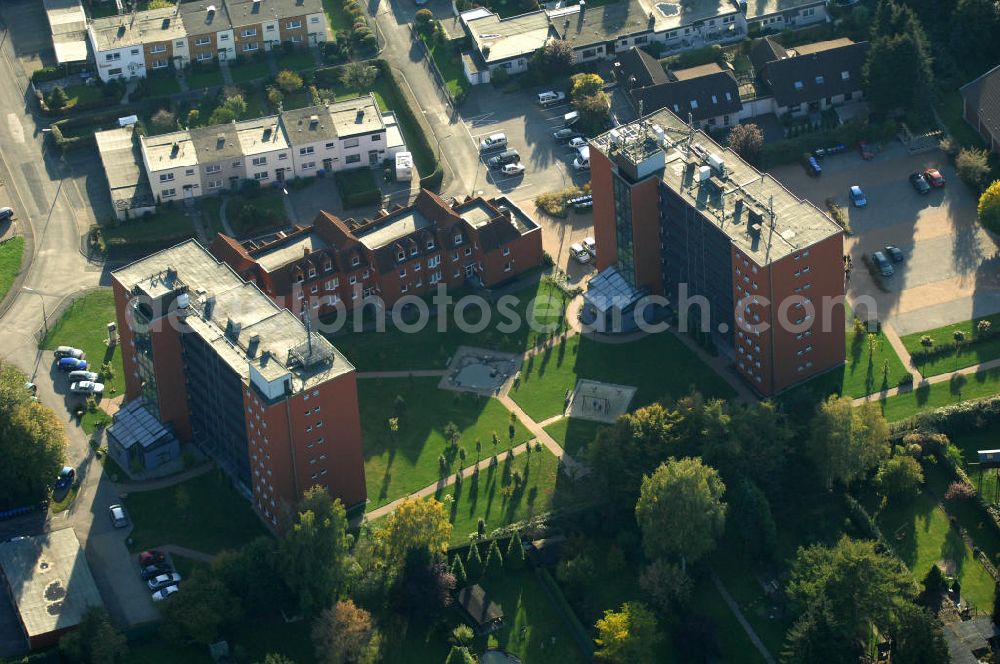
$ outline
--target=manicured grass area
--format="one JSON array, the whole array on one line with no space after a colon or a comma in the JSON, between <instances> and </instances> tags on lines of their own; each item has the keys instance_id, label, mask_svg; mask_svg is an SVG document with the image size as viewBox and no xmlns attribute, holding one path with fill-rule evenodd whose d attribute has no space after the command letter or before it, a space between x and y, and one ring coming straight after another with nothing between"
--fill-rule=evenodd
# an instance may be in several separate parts
<instances>
[{"instance_id":1,"label":"manicured grass area","mask_svg":"<svg viewBox=\"0 0 1000 664\"><path fill-rule=\"evenodd\" d=\"M492 433L496 432L499 440L497 451L503 451L512 445L508 432L509 412L498 401L469 394L436 389L438 378L415 378L411 379L366 379L358 381L359 399L364 442L365 466L369 509L377 507L434 483L441 477L439 457L444 453L448 466L447 475L476 461L476 440L480 440L483 458L493 454ZM450 421L458 427L460 436L459 448L464 448L466 456L464 463L457 453L447 450L443 430ZM529 432L517 422L513 446L529 439ZM405 406L401 414L395 415L396 396L402 396ZM398 431L391 432L388 420L398 416Z\"/></svg>"},{"instance_id":2,"label":"manicured grass area","mask_svg":"<svg viewBox=\"0 0 1000 664\"><path fill-rule=\"evenodd\" d=\"M263 60L251 60L230 64L230 66L233 82L237 84L248 82L269 77L272 73L267 62Z\"/></svg>"},{"instance_id":3,"label":"manicured grass area","mask_svg":"<svg viewBox=\"0 0 1000 664\"><path fill-rule=\"evenodd\" d=\"M349 208L370 205L375 205L381 202L382 197L375 179L375 173L372 167L365 166L336 172L334 175L337 188L339 192L343 206Z\"/></svg>"},{"instance_id":4,"label":"manicured grass area","mask_svg":"<svg viewBox=\"0 0 1000 664\"><path fill-rule=\"evenodd\" d=\"M343 4L341 0L322 0L322 4L329 23L334 32L349 31L353 28L351 18L343 9Z\"/></svg>"},{"instance_id":5,"label":"manicured grass area","mask_svg":"<svg viewBox=\"0 0 1000 664\"><path fill-rule=\"evenodd\" d=\"M712 568L721 579L726 589L737 603L744 616L765 645L775 656L781 652L787 631L791 624L780 610L777 598L768 597L753 571L754 565L743 557L738 543L729 541L726 537L717 548L711 559Z\"/></svg>"},{"instance_id":6,"label":"manicured grass area","mask_svg":"<svg viewBox=\"0 0 1000 664\"><path fill-rule=\"evenodd\" d=\"M78 495L79 489L79 485L75 484L66 491L59 491L59 500L55 500L55 495L50 499L49 510L53 513L59 513L64 511L69 508Z\"/></svg>"},{"instance_id":7,"label":"manicured grass area","mask_svg":"<svg viewBox=\"0 0 1000 664\"><path fill-rule=\"evenodd\" d=\"M203 223L209 228L212 233L222 233L226 232L221 222L220 213L220 209L223 199L219 194L214 196L203 196L199 199L198 203L202 218Z\"/></svg>"},{"instance_id":8,"label":"manicured grass area","mask_svg":"<svg viewBox=\"0 0 1000 664\"><path fill-rule=\"evenodd\" d=\"M24 248L24 236L15 236L0 244L0 301L2 301L11 287L17 275L20 271Z\"/></svg>"},{"instance_id":9,"label":"manicured grass area","mask_svg":"<svg viewBox=\"0 0 1000 664\"><path fill-rule=\"evenodd\" d=\"M209 554L228 548L234 548L266 533L247 499L234 488L227 477L218 469L176 485L153 491L131 493L123 500L133 525L131 550L138 551L172 543Z\"/></svg>"},{"instance_id":10,"label":"manicured grass area","mask_svg":"<svg viewBox=\"0 0 1000 664\"><path fill-rule=\"evenodd\" d=\"M197 89L211 87L220 87L225 83L222 75L220 66L217 64L202 66L194 65L190 68L187 74L188 85L192 89Z\"/></svg>"},{"instance_id":11,"label":"manicured grass area","mask_svg":"<svg viewBox=\"0 0 1000 664\"><path fill-rule=\"evenodd\" d=\"M545 427L545 431L551 435L570 455L576 458L584 453L586 448L596 437L600 431L610 425L598 422L567 417Z\"/></svg>"},{"instance_id":12,"label":"manicured grass area","mask_svg":"<svg viewBox=\"0 0 1000 664\"><path fill-rule=\"evenodd\" d=\"M949 132L961 146L981 148L985 145L980 136L965 120L963 116L963 99L958 89L952 89L943 95L941 102L937 106L937 111L942 121L946 124Z\"/></svg>"},{"instance_id":13,"label":"manicured grass area","mask_svg":"<svg viewBox=\"0 0 1000 664\"><path fill-rule=\"evenodd\" d=\"M157 74L147 77L149 96L154 97L167 96L181 92L180 84L172 70L169 74Z\"/></svg>"},{"instance_id":14,"label":"manicured grass area","mask_svg":"<svg viewBox=\"0 0 1000 664\"><path fill-rule=\"evenodd\" d=\"M227 204L226 216L233 230L241 237L248 235L258 234L284 227L288 224L286 210L284 206L283 193L275 189L268 187L256 195L249 197L241 195L233 195Z\"/></svg>"},{"instance_id":15,"label":"manicured grass area","mask_svg":"<svg viewBox=\"0 0 1000 664\"><path fill-rule=\"evenodd\" d=\"M520 384L510 392L511 396L531 418L540 421L563 412L565 393L574 388L578 379L583 378L638 387L630 407L634 408L667 398L679 398L695 387L707 397L730 398L734 392L726 382L696 356L671 333L660 333L646 336L634 342L621 344L603 344L577 335L530 358L522 368ZM636 358L659 358L653 362L637 363Z\"/></svg>"},{"instance_id":16,"label":"manicured grass area","mask_svg":"<svg viewBox=\"0 0 1000 664\"><path fill-rule=\"evenodd\" d=\"M181 575L183 579L187 579L191 577L195 570L209 571L211 567L210 564L197 560L183 556L171 554L170 559L176 571Z\"/></svg>"},{"instance_id":17,"label":"manicured grass area","mask_svg":"<svg viewBox=\"0 0 1000 664\"><path fill-rule=\"evenodd\" d=\"M695 585L690 606L691 610L700 614L711 620L715 627L715 634L718 641L719 651L718 661L739 664L759 664L764 661L737 620L712 582L709 578L703 578ZM772 651L772 655L778 655L781 651Z\"/></svg>"},{"instance_id":18,"label":"manicured grass area","mask_svg":"<svg viewBox=\"0 0 1000 664\"><path fill-rule=\"evenodd\" d=\"M962 594L981 610L988 611L992 604L995 584L992 578L976 560L971 549L966 545L957 529L951 525L945 512L927 493L921 493L912 500L889 505L877 518L879 526L899 557L908 565L916 581L920 583L934 562L949 561L954 567L954 573L961 582Z\"/></svg>"},{"instance_id":19,"label":"manicured grass area","mask_svg":"<svg viewBox=\"0 0 1000 664\"><path fill-rule=\"evenodd\" d=\"M261 662L268 653L276 653L284 655L293 661L302 664L316 661L310 634L311 624L309 620L287 623L277 616L264 620L244 620L232 632L225 635L231 649L239 648L246 652L247 662ZM148 664L176 664L181 661L187 664L213 664L206 647L182 646L166 643L157 637L144 643L130 644L129 662Z\"/></svg>"},{"instance_id":20,"label":"manicured grass area","mask_svg":"<svg viewBox=\"0 0 1000 664\"><path fill-rule=\"evenodd\" d=\"M481 332L463 332L456 323L453 305L445 308L446 328L442 333L438 331L439 320L432 320L422 329L413 333L406 333L388 326L386 332L367 331L359 333L349 332L330 337L332 341L360 371L420 369L443 369L460 345L481 347L506 352L522 353L536 344L541 333L525 323L531 310L533 319L545 324L562 321L564 309L562 291L539 277L537 281L512 294L517 300L511 308L520 322L512 332L503 333L496 328L511 319L500 316L495 305L490 312L490 324ZM479 309L473 305L464 310L464 320L473 326L481 321ZM457 303L466 292L455 292L451 294ZM558 314L549 310L558 307ZM432 304L431 311L437 311Z\"/></svg>"},{"instance_id":21,"label":"manicured grass area","mask_svg":"<svg viewBox=\"0 0 1000 664\"><path fill-rule=\"evenodd\" d=\"M533 444L530 451L515 456L499 455L497 464L479 472L478 477L465 478L459 488L454 485L440 492L439 499L445 500L453 527L451 545L468 542L469 535L476 533L479 519L484 519L487 534L498 528L552 510L557 483L561 481L560 491L569 481L558 477L558 459L543 446L539 452ZM515 473L522 479L514 480Z\"/></svg>"},{"instance_id":22,"label":"manicured grass area","mask_svg":"<svg viewBox=\"0 0 1000 664\"><path fill-rule=\"evenodd\" d=\"M42 348L52 350L61 345L74 346L84 351L91 370L100 373L104 362L110 362L114 372L113 379L104 378L106 396L114 396L124 391L124 372L120 350L117 344L110 348L106 343L108 334L106 325L110 322L116 322L114 295L109 287L86 294L74 301L57 321L50 321L49 332L41 344Z\"/></svg>"},{"instance_id":23,"label":"manicured grass area","mask_svg":"<svg viewBox=\"0 0 1000 664\"><path fill-rule=\"evenodd\" d=\"M914 361L925 377L953 371L1000 357L1000 334L974 344L965 343L954 352L927 360L923 360L918 355L914 355ZM1000 329L1000 313L900 337L904 345L913 354L925 349L921 342L921 337L928 336L933 340L933 347L948 346L955 344L954 331L961 331L967 341L973 341L978 337L977 326L981 320L989 321L993 330Z\"/></svg>"},{"instance_id":24,"label":"manicured grass area","mask_svg":"<svg viewBox=\"0 0 1000 664\"><path fill-rule=\"evenodd\" d=\"M109 252L146 253L175 244L195 236L195 230L191 218L185 215L180 206L169 208L161 207L159 212L141 219L128 221L116 226L101 226L101 233Z\"/></svg>"},{"instance_id":25,"label":"manicured grass area","mask_svg":"<svg viewBox=\"0 0 1000 664\"><path fill-rule=\"evenodd\" d=\"M276 60L279 71L286 69L297 72L314 67L315 61L311 49L307 48L297 48L289 53L282 53L277 55Z\"/></svg>"},{"instance_id":26,"label":"manicured grass area","mask_svg":"<svg viewBox=\"0 0 1000 664\"><path fill-rule=\"evenodd\" d=\"M1000 534L980 508L976 501L944 501L946 512L957 521L959 526L964 528L975 544L995 564L1000 563ZM927 491L936 500L941 501L954 478L942 463L924 463L924 469ZM965 470L988 502L992 502L996 495L996 474L992 471L984 471L980 482L978 469L966 466ZM988 444L992 447L995 443L995 437L985 437L978 432L962 439L961 447L964 459L976 459L977 439L983 444Z\"/></svg>"},{"instance_id":27,"label":"manicured grass area","mask_svg":"<svg viewBox=\"0 0 1000 664\"><path fill-rule=\"evenodd\" d=\"M994 395L1000 392L1000 369L994 369L983 372L979 372L965 377L964 385L951 380L918 387L913 390L887 399L883 399L879 402L884 416L889 422L902 420L911 417L921 411L936 409L950 404Z\"/></svg>"},{"instance_id":28,"label":"manicured grass area","mask_svg":"<svg viewBox=\"0 0 1000 664\"><path fill-rule=\"evenodd\" d=\"M107 427L112 421L112 419L102 408L98 407L93 413L85 410L80 422L80 427L88 435L92 434L101 426Z\"/></svg>"},{"instance_id":29,"label":"manicured grass area","mask_svg":"<svg viewBox=\"0 0 1000 664\"><path fill-rule=\"evenodd\" d=\"M79 104L84 104L99 101L103 96L101 90L95 85L89 85L82 84L78 85L68 86L63 89L67 97L67 102L64 109L68 109ZM113 103L117 103L117 100L108 100Z\"/></svg>"},{"instance_id":30,"label":"manicured grass area","mask_svg":"<svg viewBox=\"0 0 1000 664\"><path fill-rule=\"evenodd\" d=\"M450 94L454 97L459 97L465 94L469 85L465 76L460 53L451 41L437 42L431 40L423 39L428 51L444 80Z\"/></svg>"},{"instance_id":31,"label":"manicured grass area","mask_svg":"<svg viewBox=\"0 0 1000 664\"><path fill-rule=\"evenodd\" d=\"M282 101L282 108L285 110L293 110L306 107L312 104L312 97L308 90L301 90L291 94L285 94ZM276 113L276 107L271 110Z\"/></svg>"}]
</instances>

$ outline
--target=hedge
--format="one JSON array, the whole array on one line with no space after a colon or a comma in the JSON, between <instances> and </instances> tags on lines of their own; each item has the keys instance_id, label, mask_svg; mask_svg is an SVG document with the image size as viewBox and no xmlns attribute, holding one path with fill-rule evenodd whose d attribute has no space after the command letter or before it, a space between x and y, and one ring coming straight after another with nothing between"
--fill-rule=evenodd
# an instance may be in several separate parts
<instances>
[{"instance_id":1,"label":"hedge","mask_svg":"<svg viewBox=\"0 0 1000 664\"><path fill-rule=\"evenodd\" d=\"M420 181L421 187L436 190L440 188L443 178L443 171L438 156L430 142L425 129L398 80L395 73L385 60L379 59L373 62L380 69L380 73L393 89L397 103L393 109L401 121L409 124L414 128L410 140L416 139L417 145L407 146L413 154L419 171L423 173L420 161L431 167L426 169L430 173L422 176Z\"/></svg>"},{"instance_id":2,"label":"hedge","mask_svg":"<svg viewBox=\"0 0 1000 664\"><path fill-rule=\"evenodd\" d=\"M980 428L1000 426L1000 396L993 396L977 400L961 402L931 411L920 413L905 421L897 424L894 428L900 430L930 429L943 433L949 437Z\"/></svg>"},{"instance_id":3,"label":"hedge","mask_svg":"<svg viewBox=\"0 0 1000 664\"><path fill-rule=\"evenodd\" d=\"M960 344L955 341L937 344L929 347L925 346L911 352L911 356L915 364L919 365L947 355L954 354L973 347L980 343L990 340L1000 335L1000 330L990 329L984 332L975 331L971 338L967 338Z\"/></svg>"},{"instance_id":4,"label":"hedge","mask_svg":"<svg viewBox=\"0 0 1000 664\"><path fill-rule=\"evenodd\" d=\"M56 67L44 67L44 68L34 71L31 76L32 82L37 83L45 82L55 80L63 77L64 75L63 71Z\"/></svg>"}]
</instances>

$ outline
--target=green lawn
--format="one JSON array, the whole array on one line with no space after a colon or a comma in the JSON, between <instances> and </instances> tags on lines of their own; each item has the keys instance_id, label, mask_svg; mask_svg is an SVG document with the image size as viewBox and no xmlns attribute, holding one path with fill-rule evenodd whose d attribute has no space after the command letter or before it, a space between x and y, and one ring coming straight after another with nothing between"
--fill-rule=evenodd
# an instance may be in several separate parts
<instances>
[{"instance_id":1,"label":"green lawn","mask_svg":"<svg viewBox=\"0 0 1000 664\"><path fill-rule=\"evenodd\" d=\"M905 419L925 410L931 410L955 403L994 395L1000 392L1000 369L994 369L983 372L979 372L966 377L966 382L961 386L949 381L918 387L911 391L879 401L884 416L891 422Z\"/></svg>"},{"instance_id":2,"label":"green lawn","mask_svg":"<svg viewBox=\"0 0 1000 664\"><path fill-rule=\"evenodd\" d=\"M731 398L734 394L731 387L687 348L671 333L658 333L626 344L603 344L577 335L558 345L530 358L522 369L520 385L511 391L511 397L537 422L562 412L566 392L574 388L578 379L583 378L638 387L630 407L634 408L668 398L679 398L695 387L707 397ZM656 361L640 363L635 358L656 358Z\"/></svg>"},{"instance_id":3,"label":"green lawn","mask_svg":"<svg viewBox=\"0 0 1000 664\"><path fill-rule=\"evenodd\" d=\"M244 620L232 632L225 635L231 650L239 648L245 650L249 662L260 662L269 652L282 654L298 664L308 664L316 661L310 634L312 624L307 619L287 624L279 616L270 619ZM175 664L180 661L186 664L213 664L206 647L182 646L167 643L156 637L146 642L130 645L128 662L138 664Z\"/></svg>"},{"instance_id":4,"label":"green lawn","mask_svg":"<svg viewBox=\"0 0 1000 664\"><path fill-rule=\"evenodd\" d=\"M322 4L331 28L333 29L334 33L344 31L351 31L352 27L351 17L343 10L343 4L341 0L322 0Z\"/></svg>"},{"instance_id":5,"label":"green lawn","mask_svg":"<svg viewBox=\"0 0 1000 664\"><path fill-rule=\"evenodd\" d=\"M710 579L704 578L695 585L689 610L705 616L714 623L719 649L719 657L717 661L738 664L758 664L765 662ZM780 655L780 651L772 651L772 655Z\"/></svg>"},{"instance_id":6,"label":"green lawn","mask_svg":"<svg viewBox=\"0 0 1000 664\"><path fill-rule=\"evenodd\" d=\"M61 345L67 345L79 348L85 352L92 371L100 372L104 362L111 362L114 372L114 378L109 380L105 377L105 396L114 396L124 391L124 371L120 352L118 346L110 347L106 344L108 334L106 325L110 322L116 322L114 296L110 287L88 293L74 301L58 320L50 321L49 332L40 347L52 350Z\"/></svg>"},{"instance_id":7,"label":"green lawn","mask_svg":"<svg viewBox=\"0 0 1000 664\"><path fill-rule=\"evenodd\" d=\"M359 399L364 442L365 466L369 509L380 506L436 482L440 477L439 457L445 453L450 473L476 462L476 439L481 442L483 459L493 454L492 433L496 432L499 439L498 452L512 446L508 433L509 413L498 401L469 394L436 389L438 378L414 378L410 379L366 379L358 381ZM455 452L447 451L443 431L448 422L454 422L460 432L460 447L466 451L464 464ZM398 431L394 433L389 430L389 419L394 416L394 404L397 395L403 397L406 407L398 418ZM529 439L529 432L518 423L515 427L514 446Z\"/></svg>"},{"instance_id":8,"label":"green lawn","mask_svg":"<svg viewBox=\"0 0 1000 664\"><path fill-rule=\"evenodd\" d=\"M461 331L455 323L454 306L449 306L445 315L447 323L445 332L437 332L438 321L433 320L419 332L407 333L388 327L386 332L367 331L362 333L348 332L329 337L331 342L339 348L360 371L426 369L443 369L460 345L481 347L506 352L522 353L535 344L541 332L533 330L526 324L519 324L513 332L503 333L496 328L511 319L500 317L495 306L490 312L491 322L484 331L476 333ZM513 294L518 299L511 309L520 321L527 321L529 306L534 319L545 324L561 321L564 308L562 291L539 277L538 281ZM472 305L465 310L464 319L471 324L479 323L478 309ZM451 293L456 302L468 292ZM558 315L546 310L557 306L559 310Z\"/></svg>"},{"instance_id":9,"label":"green lawn","mask_svg":"<svg viewBox=\"0 0 1000 664\"><path fill-rule=\"evenodd\" d=\"M1000 564L1000 534L981 510L975 501L944 501L946 510L970 536L977 547L981 549L994 564ZM941 500L954 478L942 463L925 463L924 468L927 491L937 500ZM996 445L996 438L980 432L956 439L956 445L960 440L963 458L976 460L976 445L989 445L991 449ZM984 472L981 483L977 468L967 466L965 470L980 490L986 500L991 502L996 498L996 473Z\"/></svg>"},{"instance_id":10,"label":"green lawn","mask_svg":"<svg viewBox=\"0 0 1000 664\"><path fill-rule=\"evenodd\" d=\"M968 464L978 464L978 450L990 450L1000 448L1000 435L995 431L987 429L983 429L975 431L968 432L953 436L950 440L961 450L966 472L985 498L991 499L996 495L997 479L996 471L984 470L980 476L979 468L974 466L970 468Z\"/></svg>"},{"instance_id":11,"label":"green lawn","mask_svg":"<svg viewBox=\"0 0 1000 664\"><path fill-rule=\"evenodd\" d=\"M134 252L149 251L170 246L195 236L195 230L191 218L185 215L179 206L169 208L161 207L159 212L141 219L124 222L117 226L101 226L101 233L109 251L119 251Z\"/></svg>"},{"instance_id":12,"label":"green lawn","mask_svg":"<svg viewBox=\"0 0 1000 664\"><path fill-rule=\"evenodd\" d=\"M451 41L427 43L428 39L424 41L428 51L444 80L450 94L454 97L459 97L465 93L469 85L465 76L460 53Z\"/></svg>"},{"instance_id":13,"label":"green lawn","mask_svg":"<svg viewBox=\"0 0 1000 664\"><path fill-rule=\"evenodd\" d=\"M211 233L224 233L225 231L221 221L219 212L223 198L220 194L211 196L203 196L197 201L202 215L202 220Z\"/></svg>"},{"instance_id":14,"label":"green lawn","mask_svg":"<svg viewBox=\"0 0 1000 664\"><path fill-rule=\"evenodd\" d=\"M112 421L112 419L102 408L98 407L93 413L85 410L80 422L80 427L87 435L91 435L96 431L98 427L102 426L107 427Z\"/></svg>"},{"instance_id":15,"label":"green lawn","mask_svg":"<svg viewBox=\"0 0 1000 664\"><path fill-rule=\"evenodd\" d=\"M155 74L147 77L149 96L155 97L167 96L181 92L180 84L172 70L169 74Z\"/></svg>"},{"instance_id":16,"label":"green lawn","mask_svg":"<svg viewBox=\"0 0 1000 664\"><path fill-rule=\"evenodd\" d=\"M231 196L226 209L227 219L237 236L241 237L265 232L278 229L288 225L287 212L284 206L284 195L281 191L267 187L258 194L251 197L240 195ZM256 212L241 217L241 212L247 205Z\"/></svg>"},{"instance_id":17,"label":"green lawn","mask_svg":"<svg viewBox=\"0 0 1000 664\"><path fill-rule=\"evenodd\" d=\"M253 81L270 77L271 71L268 63L264 60L244 60L230 65L233 82L237 84Z\"/></svg>"},{"instance_id":18,"label":"green lawn","mask_svg":"<svg viewBox=\"0 0 1000 664\"><path fill-rule=\"evenodd\" d=\"M965 121L963 114L963 99L957 88L948 92L937 106L937 112L947 127L949 132L961 146L980 148L985 146L979 134Z\"/></svg>"},{"instance_id":19,"label":"green lawn","mask_svg":"<svg viewBox=\"0 0 1000 664\"><path fill-rule=\"evenodd\" d=\"M131 549L135 551L173 544L212 554L228 548L235 548L261 535L267 534L247 499L234 488L227 477L219 469L167 488L151 491L130 493L123 501L133 524Z\"/></svg>"},{"instance_id":20,"label":"green lawn","mask_svg":"<svg viewBox=\"0 0 1000 664\"><path fill-rule=\"evenodd\" d=\"M877 518L880 528L898 555L909 567L916 581L920 583L933 563L949 560L954 566L954 572L961 581L963 595L982 610L988 611L992 605L995 581L976 560L971 549L966 545L957 529L950 524L946 513L925 491L911 500L897 504L890 504Z\"/></svg>"},{"instance_id":21,"label":"green lawn","mask_svg":"<svg viewBox=\"0 0 1000 664\"><path fill-rule=\"evenodd\" d=\"M314 67L315 61L311 48L297 48L289 53L281 53L276 56L277 67L280 71L285 69L297 72Z\"/></svg>"},{"instance_id":22,"label":"green lawn","mask_svg":"<svg viewBox=\"0 0 1000 664\"><path fill-rule=\"evenodd\" d=\"M294 93L284 95L282 101L282 108L285 110L293 110L303 108L312 104L312 96L308 90L300 90ZM271 110L277 112L276 107Z\"/></svg>"},{"instance_id":23,"label":"green lawn","mask_svg":"<svg viewBox=\"0 0 1000 664\"><path fill-rule=\"evenodd\" d=\"M219 64L213 64L211 65L192 65L187 74L187 79L191 89L197 89L222 86L224 81Z\"/></svg>"},{"instance_id":24,"label":"green lawn","mask_svg":"<svg viewBox=\"0 0 1000 664\"><path fill-rule=\"evenodd\" d=\"M533 444L530 455L526 452L508 458L506 454L500 455L496 466L480 471L478 478L465 478L459 488L454 485L440 492L439 499L445 500L453 527L451 545L467 542L469 535L477 532L479 518L484 520L487 535L497 528L552 510L558 483L560 491L572 491L567 485L569 481L558 476L556 457L543 446L540 453ZM564 504L574 502L567 496L560 496ZM513 479L516 472L523 479L517 483ZM504 487L510 487L511 494L506 497Z\"/></svg>"},{"instance_id":25,"label":"green lawn","mask_svg":"<svg viewBox=\"0 0 1000 664\"><path fill-rule=\"evenodd\" d=\"M49 510L53 513L59 513L64 511L69 508L78 495L79 489L79 484L74 484L64 493L60 492L59 500L55 500L55 496L50 498Z\"/></svg>"},{"instance_id":26,"label":"green lawn","mask_svg":"<svg viewBox=\"0 0 1000 664\"><path fill-rule=\"evenodd\" d=\"M79 104L84 104L98 101L103 98L102 91L95 85L90 85L80 84L69 86L63 89L67 97L67 102L64 109L68 109ZM115 103L119 100L109 100L109 102Z\"/></svg>"},{"instance_id":27,"label":"green lawn","mask_svg":"<svg viewBox=\"0 0 1000 664\"><path fill-rule=\"evenodd\" d=\"M12 286L15 279L20 271L22 258L24 250L24 236L15 236L0 244L0 301L2 301Z\"/></svg>"},{"instance_id":28,"label":"green lawn","mask_svg":"<svg viewBox=\"0 0 1000 664\"><path fill-rule=\"evenodd\" d=\"M577 458L585 452L585 448L594 440L600 431L610 425L599 422L567 417L545 427L545 431L551 435L572 457Z\"/></svg>"},{"instance_id":29,"label":"green lawn","mask_svg":"<svg viewBox=\"0 0 1000 664\"><path fill-rule=\"evenodd\" d=\"M963 345L960 350L928 360L923 360L914 355L914 361L925 377L950 372L1000 357L1000 334L972 345ZM911 353L919 352L925 348L921 343L921 338L928 335L933 341L933 347L955 344L953 334L956 330L963 332L966 340L974 340L977 336L976 326L982 319L990 322L993 330L1000 329L1000 313L908 335L901 338L904 345Z\"/></svg>"}]
</instances>

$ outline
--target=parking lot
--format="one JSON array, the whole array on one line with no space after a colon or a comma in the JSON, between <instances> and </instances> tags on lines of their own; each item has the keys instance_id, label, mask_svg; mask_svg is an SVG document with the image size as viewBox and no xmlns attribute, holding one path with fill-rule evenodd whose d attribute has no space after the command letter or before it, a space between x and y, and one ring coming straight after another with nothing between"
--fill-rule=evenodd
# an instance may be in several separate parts
<instances>
[{"instance_id":1,"label":"parking lot","mask_svg":"<svg viewBox=\"0 0 1000 664\"><path fill-rule=\"evenodd\" d=\"M891 323L899 334L909 334L1000 311L1000 263L997 242L979 226L976 216L976 197L960 180L944 154L938 151L911 156L899 143L892 143L870 161L863 160L856 149L822 160L823 175L810 178L801 165L787 165L771 171L789 189L825 210L828 196L847 211L853 234L845 239L845 251L851 255L854 265L848 290L851 300L867 294L878 304L873 316ZM906 260L895 265L895 275L885 278L872 276L863 259L888 244L902 249ZM936 167L946 179L948 184L925 195L918 194L908 180L910 173ZM867 196L867 208L851 207L848 191L851 185L859 185Z\"/></svg>"}]
</instances>

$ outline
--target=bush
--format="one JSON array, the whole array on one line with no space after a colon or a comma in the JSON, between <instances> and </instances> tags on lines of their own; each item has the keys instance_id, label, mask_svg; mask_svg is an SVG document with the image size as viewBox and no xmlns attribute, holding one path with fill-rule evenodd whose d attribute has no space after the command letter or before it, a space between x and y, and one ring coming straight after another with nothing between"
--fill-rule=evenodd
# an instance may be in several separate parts
<instances>
[{"instance_id":1,"label":"bush","mask_svg":"<svg viewBox=\"0 0 1000 664\"><path fill-rule=\"evenodd\" d=\"M31 80L36 84L49 81L55 80L63 77L63 71L56 67L47 67L34 71L31 76Z\"/></svg>"},{"instance_id":2,"label":"bush","mask_svg":"<svg viewBox=\"0 0 1000 664\"><path fill-rule=\"evenodd\" d=\"M984 184L990 172L988 161L988 154L986 150L974 148L962 148L955 159L955 166L959 176L966 184L978 191Z\"/></svg>"},{"instance_id":3,"label":"bush","mask_svg":"<svg viewBox=\"0 0 1000 664\"><path fill-rule=\"evenodd\" d=\"M963 481L952 481L949 485L944 496L945 500L956 501L964 501L974 499L977 493L975 487L968 483Z\"/></svg>"},{"instance_id":4,"label":"bush","mask_svg":"<svg viewBox=\"0 0 1000 664\"><path fill-rule=\"evenodd\" d=\"M933 339L928 335L923 335L920 340L921 345L925 347L933 347L934 343Z\"/></svg>"},{"instance_id":5,"label":"bush","mask_svg":"<svg viewBox=\"0 0 1000 664\"><path fill-rule=\"evenodd\" d=\"M1000 234L1000 179L992 183L979 198L977 209L979 221L986 229L996 234ZM981 323L988 323L988 321L981 321Z\"/></svg>"}]
</instances>

